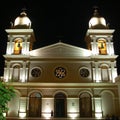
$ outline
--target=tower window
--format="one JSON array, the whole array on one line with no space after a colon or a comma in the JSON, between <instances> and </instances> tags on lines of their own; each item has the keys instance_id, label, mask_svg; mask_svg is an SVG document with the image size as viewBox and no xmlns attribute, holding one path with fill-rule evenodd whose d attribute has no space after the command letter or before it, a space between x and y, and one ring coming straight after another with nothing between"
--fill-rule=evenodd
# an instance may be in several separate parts
<instances>
[{"instance_id":1,"label":"tower window","mask_svg":"<svg viewBox=\"0 0 120 120\"><path fill-rule=\"evenodd\" d=\"M22 39L20 38L16 38L14 44L14 54L19 55L17 54L21 54L22 48Z\"/></svg>"},{"instance_id":2,"label":"tower window","mask_svg":"<svg viewBox=\"0 0 120 120\"><path fill-rule=\"evenodd\" d=\"M106 42L105 40L98 40L98 44L99 54L104 55L108 54L107 53Z\"/></svg>"}]
</instances>

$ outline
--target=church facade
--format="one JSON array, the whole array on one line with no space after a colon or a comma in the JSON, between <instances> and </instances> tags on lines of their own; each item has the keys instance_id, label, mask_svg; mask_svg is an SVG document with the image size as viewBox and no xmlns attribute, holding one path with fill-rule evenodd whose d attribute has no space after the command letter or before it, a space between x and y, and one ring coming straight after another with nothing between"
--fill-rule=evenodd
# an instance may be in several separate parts
<instances>
[{"instance_id":1,"label":"church facade","mask_svg":"<svg viewBox=\"0 0 120 120\"><path fill-rule=\"evenodd\" d=\"M39 48L33 50L33 45L35 41L34 31L31 27L31 22L27 15L25 11L21 12L20 16L16 18L13 25L10 29L6 29L8 36L8 40L7 44L6 53L4 56L5 60L4 74L3 79L7 84L14 87L16 93L16 97L11 100L8 105L9 110L6 114L6 118L12 118L16 117L21 118L81 118L102 118L109 114L110 115L120 116L120 82L116 80L117 76L117 72L116 61L117 55L114 54L113 37L114 29L110 29L106 22L104 18L100 16L97 10L95 10L93 16L89 22L89 27L86 33L85 39L87 47L86 49L71 45L60 41L56 43Z\"/></svg>"}]
</instances>

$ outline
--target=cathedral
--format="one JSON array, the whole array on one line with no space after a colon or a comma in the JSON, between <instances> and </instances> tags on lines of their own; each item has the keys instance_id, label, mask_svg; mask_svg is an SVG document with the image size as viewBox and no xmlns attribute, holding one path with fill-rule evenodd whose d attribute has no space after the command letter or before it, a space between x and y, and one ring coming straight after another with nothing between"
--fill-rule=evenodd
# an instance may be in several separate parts
<instances>
[{"instance_id":1,"label":"cathedral","mask_svg":"<svg viewBox=\"0 0 120 120\"><path fill-rule=\"evenodd\" d=\"M117 72L116 59L119 55L115 55L113 41L113 34L115 30L109 28L104 17L100 16L99 11L95 9L92 16L88 22L88 28L85 35L86 49L62 42L60 41L37 49L33 49L33 45L36 40L35 39L34 31L31 26L32 22L27 15L26 11L22 11L18 17L14 21L10 28L5 30L7 33L8 40L7 41L6 53L4 54L5 62L3 80L6 84L15 88L16 95L8 104L9 110L5 114L6 118L12 120L15 118L21 119L25 119L29 120L29 118L34 120L35 118L44 119L62 119L60 118L76 119L80 118L89 119L93 118L97 119L101 119L108 115L120 116L120 81Z\"/></svg>"}]
</instances>

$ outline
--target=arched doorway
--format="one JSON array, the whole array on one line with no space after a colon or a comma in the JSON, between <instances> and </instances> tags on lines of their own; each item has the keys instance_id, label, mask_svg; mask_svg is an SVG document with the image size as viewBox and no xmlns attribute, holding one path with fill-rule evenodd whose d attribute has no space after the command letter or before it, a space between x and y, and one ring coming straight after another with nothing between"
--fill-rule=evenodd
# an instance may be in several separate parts
<instances>
[{"instance_id":1,"label":"arched doorway","mask_svg":"<svg viewBox=\"0 0 120 120\"><path fill-rule=\"evenodd\" d=\"M66 99L66 95L63 93L60 92L56 94L54 98L54 117L59 117L64 118L62 117L67 117L67 110Z\"/></svg>"},{"instance_id":2,"label":"arched doorway","mask_svg":"<svg viewBox=\"0 0 120 120\"><path fill-rule=\"evenodd\" d=\"M18 117L19 116L18 112L19 114L20 105L19 107L20 103L20 93L19 95L16 91L16 96L15 97L11 99L12 100L8 102L8 106L9 110L8 109L7 117Z\"/></svg>"},{"instance_id":3,"label":"arched doorway","mask_svg":"<svg viewBox=\"0 0 120 120\"><path fill-rule=\"evenodd\" d=\"M29 117L41 117L41 94L37 92L33 92L35 93L31 93L31 95L29 97Z\"/></svg>"},{"instance_id":4,"label":"arched doorway","mask_svg":"<svg viewBox=\"0 0 120 120\"><path fill-rule=\"evenodd\" d=\"M102 102L102 106L103 116L106 116L107 114L112 115L116 114L115 113L114 107L115 109L114 102L114 98L113 94L109 91L104 91L101 95Z\"/></svg>"},{"instance_id":5,"label":"arched doorway","mask_svg":"<svg viewBox=\"0 0 120 120\"><path fill-rule=\"evenodd\" d=\"M79 106L80 110L80 117L92 117L92 108L91 95L89 93L85 92L81 94L80 94L79 98L79 102L80 108Z\"/></svg>"}]
</instances>

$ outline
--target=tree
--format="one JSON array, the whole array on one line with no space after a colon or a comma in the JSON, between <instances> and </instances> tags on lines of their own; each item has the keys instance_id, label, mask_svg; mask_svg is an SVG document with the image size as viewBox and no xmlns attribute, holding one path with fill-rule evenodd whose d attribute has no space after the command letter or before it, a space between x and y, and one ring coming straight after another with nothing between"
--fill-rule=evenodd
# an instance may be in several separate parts
<instances>
[{"instance_id":1,"label":"tree","mask_svg":"<svg viewBox=\"0 0 120 120\"><path fill-rule=\"evenodd\" d=\"M15 96L15 92L13 87L11 86L9 86L5 83L0 81L0 120L6 120L6 117L2 114L5 113L9 110L9 109L7 105L10 100Z\"/></svg>"}]
</instances>

